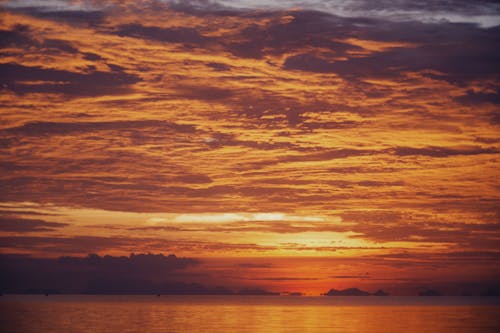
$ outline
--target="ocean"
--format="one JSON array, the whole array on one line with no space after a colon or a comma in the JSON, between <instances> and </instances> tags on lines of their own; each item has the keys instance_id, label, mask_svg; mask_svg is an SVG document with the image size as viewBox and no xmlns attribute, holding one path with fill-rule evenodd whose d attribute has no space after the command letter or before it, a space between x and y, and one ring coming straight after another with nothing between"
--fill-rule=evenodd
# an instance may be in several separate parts
<instances>
[{"instance_id":1,"label":"ocean","mask_svg":"<svg viewBox=\"0 0 500 333\"><path fill-rule=\"evenodd\" d=\"M0 299L0 332L5 333L28 332L38 333L97 332L116 333L133 332L160 332L164 333L197 332L381 332L500 332L500 297L399 297L395 296L381 297L357 297L255 296L193 296L149 295L133 296L125 295L115 296L93 295L2 295Z\"/></svg>"}]
</instances>

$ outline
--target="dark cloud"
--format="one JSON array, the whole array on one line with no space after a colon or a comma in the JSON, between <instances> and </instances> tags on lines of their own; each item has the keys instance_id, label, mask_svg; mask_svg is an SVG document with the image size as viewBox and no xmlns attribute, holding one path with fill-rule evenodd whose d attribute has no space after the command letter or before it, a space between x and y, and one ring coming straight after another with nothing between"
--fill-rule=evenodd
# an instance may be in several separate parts
<instances>
[{"instance_id":1,"label":"dark cloud","mask_svg":"<svg viewBox=\"0 0 500 333\"><path fill-rule=\"evenodd\" d=\"M411 268L419 269L425 267L428 269L440 269L453 266L462 267L465 265L478 265L491 264L497 262L498 258L498 253L489 253L486 251L468 251L469 253L465 255L454 255L462 251L437 253L435 252L419 252L412 250L405 250L399 249L396 251L404 251L381 254L374 254L370 256L365 256L362 260L368 260L380 266L388 266L398 268ZM394 279L404 281L419 281L423 278L416 278L409 274L410 277L405 277ZM378 278L372 277L371 280L387 280L392 278Z\"/></svg>"},{"instance_id":2,"label":"dark cloud","mask_svg":"<svg viewBox=\"0 0 500 333\"><path fill-rule=\"evenodd\" d=\"M54 11L37 11L35 10L30 13L39 17L53 19L67 23L72 24L85 24L90 26L94 26L98 25L103 22L107 15L106 11L98 10L89 11L89 10L82 11L76 10Z\"/></svg>"},{"instance_id":3,"label":"dark cloud","mask_svg":"<svg viewBox=\"0 0 500 333\"><path fill-rule=\"evenodd\" d=\"M393 211L376 211L370 212L352 211L341 213L342 220L346 223L343 227L344 231L349 230L360 234L352 237L374 240L378 242L397 241L452 243L474 248L481 248L498 237L499 223L486 223L483 221L480 223L442 222L431 214L417 213L412 214ZM404 256L412 255L404 252ZM480 241L476 241L480 236Z\"/></svg>"},{"instance_id":4,"label":"dark cloud","mask_svg":"<svg viewBox=\"0 0 500 333\"><path fill-rule=\"evenodd\" d=\"M117 35L171 43L181 43L187 46L196 46L209 48L222 46L225 50L236 56L246 58L261 58L267 54L282 54L301 49L305 43L310 46L329 50L332 55L344 55L347 51L362 50L359 46L333 40L336 37L341 36L336 26L331 24L334 17L322 13L305 11L293 13L294 19L290 22L281 22L282 12L264 12L260 15L274 19L263 27L257 24L247 26L236 34L229 34L219 37L207 37L195 28L188 27L166 28L154 26L147 26L135 23L118 26L113 33ZM232 16L241 16L242 12L234 12ZM223 12L217 11L218 16ZM224 15L231 14L225 11Z\"/></svg>"},{"instance_id":5,"label":"dark cloud","mask_svg":"<svg viewBox=\"0 0 500 333\"><path fill-rule=\"evenodd\" d=\"M322 151L315 153L307 154L300 156L286 156L281 159L280 162L294 162L313 161L317 161L337 159L346 158L354 156L364 156L371 155L379 153L379 152L375 150L357 149L343 148L338 149L331 149Z\"/></svg>"},{"instance_id":6,"label":"dark cloud","mask_svg":"<svg viewBox=\"0 0 500 333\"><path fill-rule=\"evenodd\" d=\"M227 295L234 294L234 291L222 286L213 287L207 286L197 283L173 282L153 283L145 279L133 279L121 277L116 279L102 279L102 278L90 280L86 288L82 293L89 294L118 294L116 295L137 294L176 295Z\"/></svg>"},{"instance_id":7,"label":"dark cloud","mask_svg":"<svg viewBox=\"0 0 500 333\"><path fill-rule=\"evenodd\" d=\"M142 80L138 77L121 71L107 72L96 71L89 73L79 73L60 70L37 67L29 67L11 63L0 64L0 69L2 76L0 80L0 84L4 88L20 94L31 93L46 93L65 94L73 96L96 96L122 93L130 91L133 84ZM32 83L32 82L46 81L41 83Z\"/></svg>"},{"instance_id":8,"label":"dark cloud","mask_svg":"<svg viewBox=\"0 0 500 333\"><path fill-rule=\"evenodd\" d=\"M45 39L42 45L40 45L44 48L55 49L68 53L73 54L79 53L78 49L73 46L68 42L63 40L53 39Z\"/></svg>"},{"instance_id":9,"label":"dark cloud","mask_svg":"<svg viewBox=\"0 0 500 333\"><path fill-rule=\"evenodd\" d=\"M496 125L500 124L500 111L498 110L494 112L489 116L491 117L490 122L495 125Z\"/></svg>"},{"instance_id":10,"label":"dark cloud","mask_svg":"<svg viewBox=\"0 0 500 333\"><path fill-rule=\"evenodd\" d=\"M473 260L471 261L478 260L500 260L500 251L458 251L454 252L445 252L440 254L440 256L451 258L455 260L461 260L459 259L468 260ZM500 228L500 224L490 225L493 230L498 231ZM484 226L480 224L479 229L483 229L488 227L488 225Z\"/></svg>"},{"instance_id":11,"label":"dark cloud","mask_svg":"<svg viewBox=\"0 0 500 333\"><path fill-rule=\"evenodd\" d=\"M349 166L351 167L336 167L328 169L328 172L342 174L358 174L358 173L362 174L367 173L367 174L372 173L393 173L400 170L396 168L380 166L376 167L353 166Z\"/></svg>"},{"instance_id":12,"label":"dark cloud","mask_svg":"<svg viewBox=\"0 0 500 333\"><path fill-rule=\"evenodd\" d=\"M83 57L85 60L94 61L99 60L103 60L103 58L99 55L94 53L88 52L84 53L83 52Z\"/></svg>"},{"instance_id":13,"label":"dark cloud","mask_svg":"<svg viewBox=\"0 0 500 333\"><path fill-rule=\"evenodd\" d=\"M206 207L215 203L228 195L243 195L253 197L279 197L281 193L289 193L289 190L277 187L261 189L257 187L251 187L216 185L205 188L201 188L178 185L168 185L169 179L165 180L167 184L141 177L129 180L125 178L121 181L115 181L90 177L69 177L56 179L48 177L31 177L13 178L0 180L3 190L2 199L8 201L28 200L36 202L50 202L62 205L75 204L104 209L113 210L138 211L175 211L185 205L178 200L182 197L186 199L185 203L186 207L192 207L193 203L199 201L199 205ZM112 170L114 165L119 168L122 164L114 160L108 162L105 158L96 165L103 171L107 169ZM86 169L76 160L72 162L77 170ZM191 179L189 183L184 179L185 184L200 184L192 182L196 179ZM170 179L172 183L181 181ZM140 197L148 200L136 200ZM122 169L121 174L127 175ZM52 171L57 173L57 167ZM89 167L95 166L92 162Z\"/></svg>"},{"instance_id":14,"label":"dark cloud","mask_svg":"<svg viewBox=\"0 0 500 333\"><path fill-rule=\"evenodd\" d=\"M296 122L301 123L299 126L302 129L312 130L321 129L352 129L357 127L363 125L363 122L357 121L339 121L321 122L307 121L303 122L299 120Z\"/></svg>"},{"instance_id":15,"label":"dark cloud","mask_svg":"<svg viewBox=\"0 0 500 333\"><path fill-rule=\"evenodd\" d=\"M216 45L239 57L252 58L261 58L267 54L284 54L303 50L304 45L323 50L322 52L306 53L289 57L285 62L284 68L318 72L334 73L350 78L377 76L394 76L407 71L435 70L443 74L431 74L436 78L447 80L451 82L462 82L480 77L491 76L498 78L500 71L499 62L500 54L495 46L500 42L498 31L499 27L485 29L469 24L459 24L443 22L427 23L408 20L390 21L381 17L374 19L363 17L342 17L322 12L307 10L289 12L285 11L262 11L258 13L239 10L230 10L212 1L191 1L189 2L170 2L166 7L158 3L149 3L150 10L157 8L179 10L194 15L228 15L236 17L264 17L270 20L264 25L249 25L238 32L218 37L209 37L202 34L199 28L185 27L165 28L134 23L118 26L112 33L119 35L171 43L181 43L188 46L208 47ZM367 56L350 56L348 51L361 51L362 47L339 40L352 37L377 41L406 42L419 44L413 47L401 47L371 54ZM41 15L59 15L61 19L74 16L88 22L100 12L75 12L67 11L53 12L26 8L23 10ZM335 60L335 57L348 55L347 60ZM284 21L280 18L287 14L291 19ZM483 7L475 5L469 6L470 10ZM440 3L436 8L449 7ZM403 7L413 7L406 1ZM385 8L377 4L376 8ZM390 8L398 7L391 4Z\"/></svg>"},{"instance_id":16,"label":"dark cloud","mask_svg":"<svg viewBox=\"0 0 500 333\"><path fill-rule=\"evenodd\" d=\"M335 73L340 74L343 72L352 73L352 75L359 75L360 72L365 74L369 74L365 72L366 68L357 68L355 73L350 70L344 66L341 62L335 62L309 54L299 54L287 58L284 64L284 69L295 70L300 70L312 72L323 73ZM373 68L372 71L377 69Z\"/></svg>"},{"instance_id":17,"label":"dark cloud","mask_svg":"<svg viewBox=\"0 0 500 333\"><path fill-rule=\"evenodd\" d=\"M4 48L12 46L20 46L31 45L34 41L28 36L27 32L29 31L29 27L25 25L21 25L17 24L12 30L0 30L0 48Z\"/></svg>"},{"instance_id":18,"label":"dark cloud","mask_svg":"<svg viewBox=\"0 0 500 333\"><path fill-rule=\"evenodd\" d=\"M229 65L221 63L211 62L206 64L207 67L211 68L216 71L230 71L231 69L231 67Z\"/></svg>"},{"instance_id":19,"label":"dark cloud","mask_svg":"<svg viewBox=\"0 0 500 333\"><path fill-rule=\"evenodd\" d=\"M126 68L119 65L114 64L110 63L106 64L111 71L116 72L124 72L122 71L126 70Z\"/></svg>"},{"instance_id":20,"label":"dark cloud","mask_svg":"<svg viewBox=\"0 0 500 333\"><path fill-rule=\"evenodd\" d=\"M479 147L465 148L459 148L433 147L420 148L406 147L398 147L393 150L395 155L404 157L407 156L427 156L432 157L441 158L460 155L467 155L493 154L497 154L500 152L494 148L483 148Z\"/></svg>"},{"instance_id":21,"label":"dark cloud","mask_svg":"<svg viewBox=\"0 0 500 333\"><path fill-rule=\"evenodd\" d=\"M496 104L494 105L500 104L500 92L491 93L491 92L485 93L487 92L476 92L469 90L466 94L456 97L455 100L462 104L470 106L480 105L485 103Z\"/></svg>"},{"instance_id":22,"label":"dark cloud","mask_svg":"<svg viewBox=\"0 0 500 333\"><path fill-rule=\"evenodd\" d=\"M241 166L246 169L257 169L267 167L271 165L278 164L296 162L319 161L325 161L329 160L340 159L357 156L365 156L383 153L383 151L376 150L343 148L337 149L322 149L317 152L308 153L292 155L285 155L269 160L265 160L251 163Z\"/></svg>"},{"instance_id":23,"label":"dark cloud","mask_svg":"<svg viewBox=\"0 0 500 333\"><path fill-rule=\"evenodd\" d=\"M21 218L13 216L2 216L0 219L0 231L9 232L30 232L49 231L53 231L64 226L69 225L66 223L48 222L43 220L37 219L31 219Z\"/></svg>"},{"instance_id":24,"label":"dark cloud","mask_svg":"<svg viewBox=\"0 0 500 333\"><path fill-rule=\"evenodd\" d=\"M405 184L404 182L400 181L390 181L392 182L376 181L369 180L365 181L362 181L357 183L357 185L367 187L377 187L396 186L404 186Z\"/></svg>"},{"instance_id":25,"label":"dark cloud","mask_svg":"<svg viewBox=\"0 0 500 333\"><path fill-rule=\"evenodd\" d=\"M270 263L240 263L236 266L244 268L270 268L274 267L274 265Z\"/></svg>"},{"instance_id":26,"label":"dark cloud","mask_svg":"<svg viewBox=\"0 0 500 333\"><path fill-rule=\"evenodd\" d=\"M8 7L8 10L15 13L19 13L45 19L48 19L74 25L97 26L103 22L107 15L106 10L81 10L64 8L64 6L52 7L50 3L44 5L44 2L39 2L39 6L23 6L13 7L15 6ZM110 3L108 2L108 8L111 9Z\"/></svg>"},{"instance_id":27,"label":"dark cloud","mask_svg":"<svg viewBox=\"0 0 500 333\"><path fill-rule=\"evenodd\" d=\"M364 57L353 57L346 60L335 61L331 59L310 54L299 54L287 58L284 64L284 69L300 70L321 73L335 73L345 78L352 79L363 77L396 77L406 72L429 70L436 70L444 75L428 75L434 78L455 82L463 82L487 76L498 78L500 74L500 67L497 66L500 55L496 50L485 51L469 46L465 43L453 46L430 45L406 48L402 47ZM475 50L463 52L465 48ZM486 45L492 41L484 40Z\"/></svg>"},{"instance_id":28,"label":"dark cloud","mask_svg":"<svg viewBox=\"0 0 500 333\"><path fill-rule=\"evenodd\" d=\"M365 275L341 275L331 276L331 278L336 279L370 279L371 277L367 274Z\"/></svg>"},{"instance_id":29,"label":"dark cloud","mask_svg":"<svg viewBox=\"0 0 500 333\"><path fill-rule=\"evenodd\" d=\"M233 92L230 90L216 87L204 86L181 86L177 88L177 92L181 97L189 99L196 99L210 101L224 100L232 96Z\"/></svg>"},{"instance_id":30,"label":"dark cloud","mask_svg":"<svg viewBox=\"0 0 500 333\"><path fill-rule=\"evenodd\" d=\"M298 12L292 14L294 19L290 22L281 23L279 13L275 14L277 20L265 26L252 25L242 30L238 35L233 37L235 41L230 41L223 43L228 51L237 56L247 58L260 58L266 54L282 54L302 49L305 43L309 46L330 50L331 55L344 55L347 51L362 50L357 46L333 40L334 37L339 35L333 35L331 27L325 29L325 22L323 14L311 12Z\"/></svg>"},{"instance_id":31,"label":"dark cloud","mask_svg":"<svg viewBox=\"0 0 500 333\"><path fill-rule=\"evenodd\" d=\"M249 278L249 280L262 281L309 281L320 280L320 278L302 277L268 277L264 278Z\"/></svg>"},{"instance_id":32,"label":"dark cloud","mask_svg":"<svg viewBox=\"0 0 500 333\"><path fill-rule=\"evenodd\" d=\"M7 216L11 216L15 215L15 216L19 215L38 216L58 216L59 214L54 213L42 212L31 210L27 210L19 209L19 207L14 207L17 209L12 209L9 207L1 207L0 210L0 214Z\"/></svg>"},{"instance_id":33,"label":"dark cloud","mask_svg":"<svg viewBox=\"0 0 500 333\"><path fill-rule=\"evenodd\" d=\"M211 241L174 241L162 238L141 237L115 237L93 236L53 237L19 236L0 236L0 248L15 250L23 250L40 251L52 254L77 254L106 251L111 250L124 252L143 251L160 248L168 250L184 251L202 253L214 251L228 251L235 252L252 250L257 251L267 251L277 249L272 246L266 246L249 243L226 243Z\"/></svg>"},{"instance_id":34,"label":"dark cloud","mask_svg":"<svg viewBox=\"0 0 500 333\"><path fill-rule=\"evenodd\" d=\"M163 28L152 26L146 26L139 24L127 24L116 27L118 28L114 33L120 36L125 36L170 43L181 43L188 45L206 46L208 44L213 42L213 38L204 36L196 29L187 27L171 28Z\"/></svg>"},{"instance_id":35,"label":"dark cloud","mask_svg":"<svg viewBox=\"0 0 500 333\"><path fill-rule=\"evenodd\" d=\"M79 50L69 42L61 39L44 39L40 41L32 37L35 33L31 30L30 26L17 24L10 30L0 30L0 48L13 47L18 47L27 50L36 49L38 54L52 54L57 53L78 54Z\"/></svg>"},{"instance_id":36,"label":"dark cloud","mask_svg":"<svg viewBox=\"0 0 500 333\"><path fill-rule=\"evenodd\" d=\"M175 283L176 273L199 264L197 260L190 258L179 258L174 255L132 254L128 257L101 256L93 254L86 257L61 257L57 259L42 259L18 256L0 256L0 263L2 274L0 281L0 288L5 292L29 293L41 290L55 290L67 293L94 293L98 294L133 293L158 293L161 289L163 293L201 293L206 289L199 285L197 290L193 284L182 281ZM172 289L167 292L167 285Z\"/></svg>"},{"instance_id":37,"label":"dark cloud","mask_svg":"<svg viewBox=\"0 0 500 333\"><path fill-rule=\"evenodd\" d=\"M101 131L126 131L135 130L140 131L149 128L163 132L168 131L192 133L196 130L194 126L190 125L181 125L169 122L157 120L118 120L116 121L92 122L29 122L20 126L3 129L0 133L5 135L32 136L67 135L82 133L87 133Z\"/></svg>"},{"instance_id":38,"label":"dark cloud","mask_svg":"<svg viewBox=\"0 0 500 333\"><path fill-rule=\"evenodd\" d=\"M73 237L47 237L25 236L2 236L0 239L0 248L41 250L48 253L62 253L75 254L87 253L96 251L96 252L111 248L118 249L122 248L133 249L134 247L134 240L130 238L120 237L77 236Z\"/></svg>"},{"instance_id":39,"label":"dark cloud","mask_svg":"<svg viewBox=\"0 0 500 333\"><path fill-rule=\"evenodd\" d=\"M13 55L25 53L35 54L49 59L53 56L61 55L74 57L80 55L86 60L92 61L105 60L100 55L88 52L82 52L72 43L68 41L60 39L41 39L37 38L37 32L32 30L30 26L18 24L10 30L0 30L0 48L14 47L22 49L11 52ZM35 73L32 74L31 78L22 77L27 75L20 72L22 67L17 64L17 68L12 66L16 64L3 64L7 72L13 71L15 75L20 75L19 80L10 79L11 83L17 83L22 86L22 81L35 81L44 80L53 85L55 90L61 88L61 93L71 93L66 90L71 90L71 85L75 85L77 82L59 81L56 80L64 78L71 81L80 81L85 80L83 76L79 76L68 72L65 77L62 71L57 71L51 70L42 74L39 68L34 68ZM105 74L95 72L95 66L85 66L87 74L95 75L94 79L99 80L106 79ZM42 88L43 84L39 84L37 89L37 85L33 85L34 92L41 88L41 92L52 92L49 90L47 91ZM120 72L123 74L124 67L114 68L108 64L112 71ZM56 76L54 80L46 78L52 74ZM30 86L23 87L30 93ZM1 80L5 88L6 82ZM102 83L109 85L110 81ZM132 80L132 75L127 78ZM19 86L20 92L24 92ZM91 82L92 78L86 80ZM59 83L54 85L53 81ZM27 70L31 70L28 66ZM90 86L90 82L86 83ZM67 85L61 84L63 82ZM118 76L116 78L120 80Z\"/></svg>"},{"instance_id":40,"label":"dark cloud","mask_svg":"<svg viewBox=\"0 0 500 333\"><path fill-rule=\"evenodd\" d=\"M224 16L228 15L232 16L242 12L235 10L231 10L225 6L224 6L213 0L167 0L168 8L176 11L198 16L213 15L217 15Z\"/></svg>"},{"instance_id":41,"label":"dark cloud","mask_svg":"<svg viewBox=\"0 0 500 333\"><path fill-rule=\"evenodd\" d=\"M350 1L346 2L346 8L353 10L381 10L390 12L398 9L408 11L431 11L448 12L468 14L487 14L498 13L499 8L491 5L497 4L495 0L484 0L473 2L465 0L456 0L452 1L444 0L417 1L407 0L396 1L386 0L381 0L376 2L364 0L358 0L356 1Z\"/></svg>"},{"instance_id":42,"label":"dark cloud","mask_svg":"<svg viewBox=\"0 0 500 333\"><path fill-rule=\"evenodd\" d=\"M237 146L244 147L261 150L273 150L277 149L296 150L303 150L300 146L291 142L258 141L244 140L240 139L237 135L218 132L213 133L208 133L211 139L205 142L207 145L213 148L217 148L227 146Z\"/></svg>"},{"instance_id":43,"label":"dark cloud","mask_svg":"<svg viewBox=\"0 0 500 333\"><path fill-rule=\"evenodd\" d=\"M16 255L0 255L0 268L2 272L0 276L0 290L4 293L70 293L107 294L227 294L254 295L267 295L276 294L263 289L249 287L236 291L224 286L207 286L199 283L199 279L208 277L209 268L203 267L200 261L192 258L181 258L172 254L167 256L160 254L132 254L128 256L117 256L89 254L85 257L77 257L65 256L54 259L45 259Z\"/></svg>"},{"instance_id":44,"label":"dark cloud","mask_svg":"<svg viewBox=\"0 0 500 333\"><path fill-rule=\"evenodd\" d=\"M160 254L156 255L152 254L132 254L128 257L101 256L94 254L86 257L60 257L57 261L69 266L80 267L90 267L115 273L126 271L133 273L137 271L147 275L152 275L159 274L175 270L181 269L200 264L197 260L190 258L179 258L172 254L167 256Z\"/></svg>"},{"instance_id":45,"label":"dark cloud","mask_svg":"<svg viewBox=\"0 0 500 333\"><path fill-rule=\"evenodd\" d=\"M363 223L370 222L393 223L399 221L403 219L408 219L403 212L396 211L390 210L382 210L367 212L354 210L356 211L351 211L342 213L341 216L344 221L353 222L358 222Z\"/></svg>"},{"instance_id":46,"label":"dark cloud","mask_svg":"<svg viewBox=\"0 0 500 333\"><path fill-rule=\"evenodd\" d=\"M286 69L298 70L321 73L334 73L351 80L363 77L397 77L406 72L413 72L427 70L433 70L442 74L427 74L431 77L455 83L462 83L472 80L487 77L500 78L500 69L499 65L500 53L494 46L500 42L498 28L483 29L464 24L407 22L386 22L378 20L351 18L340 18L332 16L329 23L325 20L319 21L322 26L328 26L324 32L328 35L331 28L338 22L341 28L330 33L337 38L346 38L351 37L377 41L415 43L415 46L403 46L369 54L364 56L350 57L344 60L336 60L332 55L312 53L302 53L288 57L282 66ZM311 31L312 37L319 32Z\"/></svg>"}]
</instances>

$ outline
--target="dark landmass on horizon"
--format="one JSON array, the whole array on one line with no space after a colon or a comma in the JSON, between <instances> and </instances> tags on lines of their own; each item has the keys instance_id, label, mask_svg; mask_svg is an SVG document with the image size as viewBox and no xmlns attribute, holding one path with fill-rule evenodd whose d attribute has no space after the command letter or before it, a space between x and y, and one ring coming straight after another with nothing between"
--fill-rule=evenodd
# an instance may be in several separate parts
<instances>
[{"instance_id":1,"label":"dark landmass on horizon","mask_svg":"<svg viewBox=\"0 0 500 333\"><path fill-rule=\"evenodd\" d=\"M328 292L323 295L327 296L369 296L370 294L371 293L355 288L349 288L344 290L330 289Z\"/></svg>"},{"instance_id":2,"label":"dark landmass on horizon","mask_svg":"<svg viewBox=\"0 0 500 333\"><path fill-rule=\"evenodd\" d=\"M343 290L331 289L326 293L323 295L328 296L388 296L390 295L386 292L380 289L378 290L374 293L370 293L366 291L358 289L359 288L349 288Z\"/></svg>"},{"instance_id":3,"label":"dark landmass on horizon","mask_svg":"<svg viewBox=\"0 0 500 333\"><path fill-rule=\"evenodd\" d=\"M19 255L0 255L0 293L5 294L91 294L116 295L120 294L191 295L277 295L302 296L303 292L275 292L252 286L241 286L237 288L230 288L226 286L212 286L199 282L199 276L192 272L187 272L186 269L201 264L198 259L178 257L172 254L166 256L162 254L136 254L132 253L129 257L91 254L85 257L74 257L66 256L55 259L43 258L36 258ZM408 296L439 296L444 295L477 296L500 296L498 285L492 284L472 287L453 294L445 293L435 288L429 287L422 287ZM380 289L372 293L356 288L351 288L340 290L332 289L322 295L329 296L389 296L388 292Z\"/></svg>"}]
</instances>

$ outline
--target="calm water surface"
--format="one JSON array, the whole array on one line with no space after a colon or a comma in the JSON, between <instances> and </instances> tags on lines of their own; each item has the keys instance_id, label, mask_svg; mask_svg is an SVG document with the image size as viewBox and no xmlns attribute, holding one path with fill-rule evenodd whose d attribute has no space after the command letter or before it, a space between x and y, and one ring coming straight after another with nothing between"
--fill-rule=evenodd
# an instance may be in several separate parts
<instances>
[{"instance_id":1,"label":"calm water surface","mask_svg":"<svg viewBox=\"0 0 500 333\"><path fill-rule=\"evenodd\" d=\"M52 332L56 333L77 332L163 332L309 332L420 332L500 332L500 298L448 297L306 297L260 296L109 296L62 295L38 296L4 295L0 297L0 331L4 333L29 332Z\"/></svg>"}]
</instances>

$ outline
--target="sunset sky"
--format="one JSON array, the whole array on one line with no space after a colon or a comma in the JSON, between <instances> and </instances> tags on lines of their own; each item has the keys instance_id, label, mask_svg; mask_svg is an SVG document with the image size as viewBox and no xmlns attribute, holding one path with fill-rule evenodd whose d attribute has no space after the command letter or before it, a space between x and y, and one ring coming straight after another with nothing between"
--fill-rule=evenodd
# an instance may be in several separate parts
<instances>
[{"instance_id":1,"label":"sunset sky","mask_svg":"<svg viewBox=\"0 0 500 333\"><path fill-rule=\"evenodd\" d=\"M333 288L357 287L371 291L382 287L397 294L412 288L481 285L500 280L500 134L500 5L497 1L440 0L424 1L314 0L162 1L158 0L48 1L0 1L0 254L50 258L96 254L119 256L134 253L161 253L196 259L198 263L176 270L176 278L186 282L319 294Z\"/></svg>"}]
</instances>

